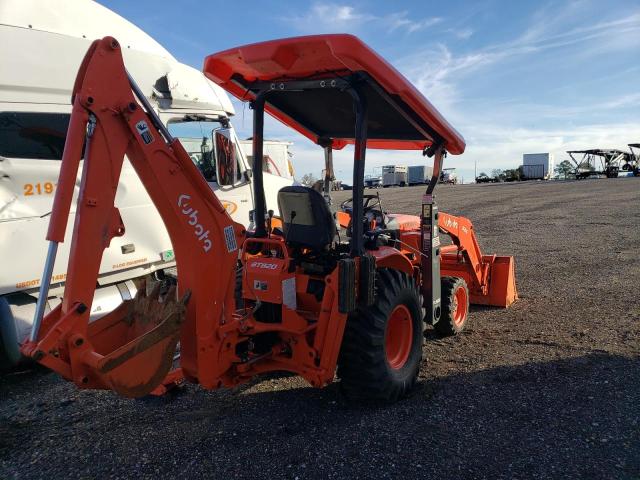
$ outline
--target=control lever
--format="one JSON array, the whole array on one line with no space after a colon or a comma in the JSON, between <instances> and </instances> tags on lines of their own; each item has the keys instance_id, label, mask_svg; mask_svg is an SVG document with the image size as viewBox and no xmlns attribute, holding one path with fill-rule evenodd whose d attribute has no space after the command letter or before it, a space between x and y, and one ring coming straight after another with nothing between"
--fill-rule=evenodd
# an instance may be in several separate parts
<instances>
[{"instance_id":1,"label":"control lever","mask_svg":"<svg viewBox=\"0 0 640 480\"><path fill-rule=\"evenodd\" d=\"M290 228L287 229L287 232L285 238L285 243L288 243L288 240L289 234L293 226L293 221L297 214L295 210L292 210L290 213Z\"/></svg>"},{"instance_id":2,"label":"control lever","mask_svg":"<svg viewBox=\"0 0 640 480\"><path fill-rule=\"evenodd\" d=\"M268 215L268 238L272 237L271 236L272 226L272 219L274 215L274 210L270 209L267 213Z\"/></svg>"}]
</instances>

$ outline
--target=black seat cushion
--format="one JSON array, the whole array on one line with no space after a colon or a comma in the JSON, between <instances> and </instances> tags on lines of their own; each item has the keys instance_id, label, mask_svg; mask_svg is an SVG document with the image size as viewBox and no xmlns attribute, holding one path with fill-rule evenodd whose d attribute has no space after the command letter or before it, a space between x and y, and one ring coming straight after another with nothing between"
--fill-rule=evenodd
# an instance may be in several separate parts
<instances>
[{"instance_id":1,"label":"black seat cushion","mask_svg":"<svg viewBox=\"0 0 640 480\"><path fill-rule=\"evenodd\" d=\"M315 250L323 250L332 242L336 234L336 227L334 219L324 198L317 190L303 186L287 186L278 191L278 205L283 222L283 229L285 238L290 245L309 248Z\"/></svg>"}]
</instances>

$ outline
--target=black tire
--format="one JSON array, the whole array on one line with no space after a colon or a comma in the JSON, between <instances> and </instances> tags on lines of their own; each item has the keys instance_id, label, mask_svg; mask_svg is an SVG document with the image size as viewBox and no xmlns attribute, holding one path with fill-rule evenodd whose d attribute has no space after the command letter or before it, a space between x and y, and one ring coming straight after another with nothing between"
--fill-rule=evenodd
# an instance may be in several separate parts
<instances>
[{"instance_id":1,"label":"black tire","mask_svg":"<svg viewBox=\"0 0 640 480\"><path fill-rule=\"evenodd\" d=\"M341 381L340 386L342 391L349 400L362 402L386 403L395 401L407 395L416 384L422 357L423 328L419 295L413 279L404 273L391 269L377 269L377 291L375 303L368 307L360 307L348 317L340 354L337 374ZM387 353L387 327L392 312L398 311L408 313L410 318L405 318L404 322L409 321L411 326L411 338L405 342L406 359L399 361L394 368L390 363Z\"/></svg>"},{"instance_id":2,"label":"black tire","mask_svg":"<svg viewBox=\"0 0 640 480\"><path fill-rule=\"evenodd\" d=\"M462 278L456 277L443 277L441 281L441 315L440 319L434 326L437 333L441 336L451 336L456 335L463 331L466 326L469 315L469 292L466 283ZM464 305L458 309L462 296L464 299Z\"/></svg>"}]
</instances>

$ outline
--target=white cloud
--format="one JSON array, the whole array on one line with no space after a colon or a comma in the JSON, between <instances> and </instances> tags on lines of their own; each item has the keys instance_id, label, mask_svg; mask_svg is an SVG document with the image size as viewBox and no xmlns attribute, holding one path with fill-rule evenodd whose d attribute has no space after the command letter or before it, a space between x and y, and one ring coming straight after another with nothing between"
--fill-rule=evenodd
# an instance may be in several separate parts
<instances>
[{"instance_id":1,"label":"white cloud","mask_svg":"<svg viewBox=\"0 0 640 480\"><path fill-rule=\"evenodd\" d=\"M454 105L459 102L460 96L458 86L459 81L467 75L496 62L501 58L502 54L499 52L479 51L457 56L452 53L445 44L437 44L425 50L400 59L396 64L398 68L445 116L454 115L455 111Z\"/></svg>"},{"instance_id":2,"label":"white cloud","mask_svg":"<svg viewBox=\"0 0 640 480\"><path fill-rule=\"evenodd\" d=\"M429 17L416 20L411 18L406 10L380 16L358 10L351 5L334 3L317 2L312 4L306 12L298 15L287 15L280 19L291 24L294 28L306 32L316 32L320 29L333 32L354 32L366 25L390 32L403 31L408 34L439 24L443 19L439 17Z\"/></svg>"},{"instance_id":3,"label":"white cloud","mask_svg":"<svg viewBox=\"0 0 640 480\"><path fill-rule=\"evenodd\" d=\"M460 39L465 40L469 39L474 33L474 30L470 28L461 28L459 29L448 29L447 31L451 33L455 36Z\"/></svg>"},{"instance_id":4,"label":"white cloud","mask_svg":"<svg viewBox=\"0 0 640 480\"><path fill-rule=\"evenodd\" d=\"M419 20L410 19L407 11L403 11L401 12L396 12L381 18L382 22L388 25L388 29L392 32L398 30L403 30L407 33L412 33L439 24L444 20L440 17L429 17Z\"/></svg>"},{"instance_id":5,"label":"white cloud","mask_svg":"<svg viewBox=\"0 0 640 480\"><path fill-rule=\"evenodd\" d=\"M353 31L362 25L375 19L376 17L367 13L359 12L353 7L348 5L332 3L313 3L306 12L298 15L287 15L280 19L290 24L295 29L307 32L312 32L316 33L320 30L327 32L332 32Z\"/></svg>"}]
</instances>

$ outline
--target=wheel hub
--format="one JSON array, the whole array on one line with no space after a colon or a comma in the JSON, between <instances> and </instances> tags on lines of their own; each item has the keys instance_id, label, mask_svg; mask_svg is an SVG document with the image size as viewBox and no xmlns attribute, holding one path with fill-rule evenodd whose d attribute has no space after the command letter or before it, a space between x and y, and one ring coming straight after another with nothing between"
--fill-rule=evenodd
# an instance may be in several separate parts
<instances>
[{"instance_id":1,"label":"wheel hub","mask_svg":"<svg viewBox=\"0 0 640 480\"><path fill-rule=\"evenodd\" d=\"M458 287L454 295L453 316L453 320L455 324L459 326L459 325L463 324L466 319L467 311L467 306L468 302L466 289L462 287Z\"/></svg>"},{"instance_id":2,"label":"wheel hub","mask_svg":"<svg viewBox=\"0 0 640 480\"><path fill-rule=\"evenodd\" d=\"M397 305L390 314L388 321L385 334L385 348L386 358L389 365L394 370L401 369L408 360L413 339L413 333L411 313L405 305Z\"/></svg>"}]
</instances>

